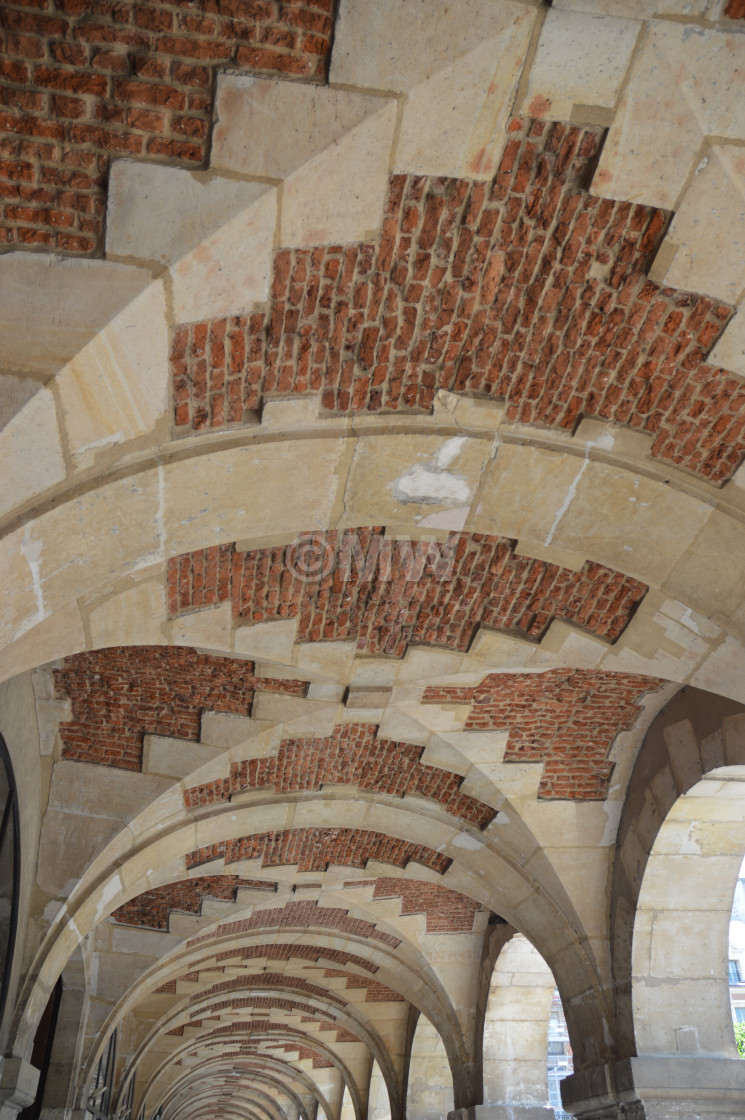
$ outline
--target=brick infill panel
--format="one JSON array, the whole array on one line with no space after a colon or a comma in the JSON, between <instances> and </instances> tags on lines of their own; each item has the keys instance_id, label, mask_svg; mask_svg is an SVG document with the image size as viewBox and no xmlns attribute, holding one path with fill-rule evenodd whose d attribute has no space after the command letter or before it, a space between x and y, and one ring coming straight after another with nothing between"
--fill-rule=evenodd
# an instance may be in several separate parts
<instances>
[{"instance_id":1,"label":"brick infill panel","mask_svg":"<svg viewBox=\"0 0 745 1120\"><path fill-rule=\"evenodd\" d=\"M264 832L203 846L185 855L187 869L222 858L226 865L243 860L262 859L262 867L297 865L299 871L325 871L332 865L364 867L370 859L405 867L413 860L443 875L453 861L425 845L392 837L379 832L348 828L299 828Z\"/></svg>"},{"instance_id":2,"label":"brick infill panel","mask_svg":"<svg viewBox=\"0 0 745 1120\"><path fill-rule=\"evenodd\" d=\"M239 1021L223 1025L212 1030L205 1036L205 1040L227 1035L244 1034L259 1034L281 1032L302 1036L313 1042L314 1032L306 1032L299 1028L285 1023L259 1019L255 1020ZM359 1038L346 1029L328 1021L326 1025L327 1030L336 1031L336 1042L360 1042Z\"/></svg>"},{"instance_id":3,"label":"brick infill panel","mask_svg":"<svg viewBox=\"0 0 745 1120\"><path fill-rule=\"evenodd\" d=\"M305 738L283 741L276 756L233 763L228 778L189 788L183 794L187 809L229 801L235 795L245 791L271 788L278 792L318 790L325 784L343 784L392 796L418 795L434 801L449 813L483 830L494 817L496 809L460 792L463 777L441 768L422 764L420 760L425 747L375 737L378 729L371 724L346 724L336 726L332 735L322 738Z\"/></svg>"},{"instance_id":4,"label":"brick infill panel","mask_svg":"<svg viewBox=\"0 0 745 1120\"><path fill-rule=\"evenodd\" d=\"M254 676L254 663L231 658L201 654L188 647L148 647L132 646L81 653L64 659L63 668L54 670L55 686L71 698L73 720L59 724L63 758L102 764L128 770L141 770L144 734L152 734L199 741L203 710L251 716L254 691L263 690L303 696L307 693L307 682Z\"/></svg>"},{"instance_id":5,"label":"brick infill panel","mask_svg":"<svg viewBox=\"0 0 745 1120\"><path fill-rule=\"evenodd\" d=\"M221 937L238 935L260 929L280 929L297 928L329 929L354 937L375 940L395 950L400 944L400 939L384 931L378 930L374 923L351 916L345 908L320 906L313 900L298 902L288 902L282 907L254 911L250 918L222 924L213 932L188 940L187 948ZM224 956L234 955L238 950L229 950Z\"/></svg>"},{"instance_id":6,"label":"brick infill panel","mask_svg":"<svg viewBox=\"0 0 745 1120\"><path fill-rule=\"evenodd\" d=\"M380 877L376 881L372 900L401 897L401 916L424 913L426 918L426 931L431 934L448 933L472 933L475 918L482 908L479 903L449 888L423 881Z\"/></svg>"},{"instance_id":7,"label":"brick infill panel","mask_svg":"<svg viewBox=\"0 0 745 1120\"><path fill-rule=\"evenodd\" d=\"M304 534L323 562L315 574L301 578L297 573L295 544L241 552L231 543L171 557L167 567L168 606L171 617L230 601L236 625L244 625L297 617L297 642L356 640L357 648L365 653L402 657L410 644L432 645L466 652L480 627L513 633L527 640L539 641L553 619L561 619L611 643L618 640L648 589L645 584L589 560L579 573L542 560L515 555L516 542L508 538L467 532L451 533L432 553L432 564L426 562L426 542L396 541L386 537L382 526Z\"/></svg>"},{"instance_id":8,"label":"brick infill panel","mask_svg":"<svg viewBox=\"0 0 745 1120\"><path fill-rule=\"evenodd\" d=\"M119 156L192 168L206 167L211 134L216 70L228 67L318 82L324 80L332 31L334 0L193 0L188 4L155 0L56 0L51 11L45 0L4 0L0 13L3 59L0 69L0 247L25 247L79 254L102 252L110 160Z\"/></svg>"},{"instance_id":9,"label":"brick infill panel","mask_svg":"<svg viewBox=\"0 0 745 1120\"><path fill-rule=\"evenodd\" d=\"M207 897L235 902L239 888L247 888L268 892L276 892L276 884L260 880L243 879L230 875L215 875L183 880L144 892L113 911L112 918L118 923L154 929L167 930L170 913L174 910L194 914L201 914L203 901Z\"/></svg>"},{"instance_id":10,"label":"brick infill panel","mask_svg":"<svg viewBox=\"0 0 745 1120\"><path fill-rule=\"evenodd\" d=\"M607 756L618 733L630 729L641 711L641 701L644 696L659 689L665 682L653 677L630 674L572 669L558 669L536 674L490 674L474 689L429 687L422 698L425 703L463 703L470 700L472 706L465 725L466 730L510 732L504 757L504 762L542 762L544 767L539 787L539 797L545 799L599 800L605 799L613 764Z\"/></svg>"},{"instance_id":11,"label":"brick infill panel","mask_svg":"<svg viewBox=\"0 0 745 1120\"><path fill-rule=\"evenodd\" d=\"M733 310L714 298L662 287L646 276L666 230L669 214L653 207L594 197L585 188L599 151L603 130L518 118L511 122L505 152L493 182L414 175L392 175L378 242L281 250L275 256L270 302L266 312L181 325L172 333L171 358L175 433L186 433L250 422L270 395L319 392L322 410L347 414L368 411L431 411L438 389L507 402L507 420L574 431L584 416L638 428L652 437L651 454L718 484L731 477L745 454L745 387L731 374L704 361Z\"/></svg>"},{"instance_id":12,"label":"brick infill panel","mask_svg":"<svg viewBox=\"0 0 745 1120\"><path fill-rule=\"evenodd\" d=\"M304 978L283 972L272 973L268 971L234 978L227 981L215 983L207 990L199 994L199 999L250 988L271 988L288 989L321 999L330 1000L342 1006L346 1002L338 993L330 992L324 987L312 983Z\"/></svg>"}]
</instances>

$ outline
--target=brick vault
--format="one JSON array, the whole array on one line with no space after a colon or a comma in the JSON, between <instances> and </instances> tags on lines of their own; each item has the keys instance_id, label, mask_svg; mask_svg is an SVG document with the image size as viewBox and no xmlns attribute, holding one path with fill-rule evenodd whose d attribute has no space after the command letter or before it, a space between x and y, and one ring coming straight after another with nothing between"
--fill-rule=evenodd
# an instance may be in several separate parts
<instances>
[{"instance_id":1,"label":"brick vault","mask_svg":"<svg viewBox=\"0 0 745 1120\"><path fill-rule=\"evenodd\" d=\"M731 1022L725 949L733 892L744 853L745 712L745 12L739 0L8 0L0 6L0 562L0 1120L436 1120L550 1120L554 1108L587 1120L745 1117L745 1077ZM562 1068L547 1058L549 1024L563 1013Z\"/></svg>"}]
</instances>

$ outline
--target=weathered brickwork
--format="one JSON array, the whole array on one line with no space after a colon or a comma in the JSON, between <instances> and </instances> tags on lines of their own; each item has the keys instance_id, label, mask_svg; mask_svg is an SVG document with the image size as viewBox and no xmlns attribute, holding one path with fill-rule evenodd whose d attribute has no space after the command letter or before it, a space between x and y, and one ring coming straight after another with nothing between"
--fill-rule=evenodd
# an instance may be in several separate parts
<instances>
[{"instance_id":1,"label":"weathered brickwork","mask_svg":"<svg viewBox=\"0 0 745 1120\"><path fill-rule=\"evenodd\" d=\"M420 881L381 877L376 880L373 899L400 897L402 901L400 912L402 916L420 913L426 914L426 933L471 933L476 915L482 910L480 904L456 891L441 886Z\"/></svg>"},{"instance_id":2,"label":"weathered brickwork","mask_svg":"<svg viewBox=\"0 0 745 1120\"><path fill-rule=\"evenodd\" d=\"M218 1001L207 1008L210 1017L217 1016L220 1011L228 1009L235 1010L243 1010L247 1008L271 1010L280 1010L290 1012L297 1011L302 1013L301 1021L319 1022L323 1023L323 1029L335 1029L332 1021L316 1019L318 1015L329 1015L328 1008L321 1012L314 1008L309 1004L290 999L286 999L275 996L254 996L245 997ZM199 1017L204 1015L204 1011L197 1011L190 1014L190 1025L194 1025L194 1021L200 1021ZM201 993L198 999L202 1000Z\"/></svg>"},{"instance_id":3,"label":"weathered brickwork","mask_svg":"<svg viewBox=\"0 0 745 1120\"><path fill-rule=\"evenodd\" d=\"M230 66L315 81L324 80L331 35L334 0L137 0L5 0L0 9L3 63L0 67L0 246L36 247L75 254L101 251L110 160L118 156L169 162L192 168L207 165L216 69Z\"/></svg>"},{"instance_id":4,"label":"weathered brickwork","mask_svg":"<svg viewBox=\"0 0 745 1120\"><path fill-rule=\"evenodd\" d=\"M628 425L653 435L652 454L718 483L730 477L745 453L745 390L737 378L703 361L727 321L732 308L709 297L663 288L645 276L667 226L668 214L650 207L591 196L585 188L602 139L601 130L517 118L494 182L392 175L379 242L278 251L268 312L181 326L174 332L171 355L176 432L188 432L246 422L268 394L319 392L322 409L346 413L364 410L429 410L439 389L506 400L509 420L573 430L584 415Z\"/></svg>"},{"instance_id":5,"label":"weathered brickwork","mask_svg":"<svg viewBox=\"0 0 745 1120\"><path fill-rule=\"evenodd\" d=\"M274 1032L281 1032L293 1035L302 1035L313 1042L313 1035L302 1031L286 1023L257 1019L256 1020L238 1021L221 1026L210 1032L207 1038L225 1035L246 1034L268 1034ZM340 1028L332 1023L328 1023L328 1029L337 1031L337 1041L352 1042L359 1042L359 1038L344 1028Z\"/></svg>"},{"instance_id":6,"label":"weathered brickwork","mask_svg":"<svg viewBox=\"0 0 745 1120\"><path fill-rule=\"evenodd\" d=\"M515 555L515 540L466 532L449 534L446 543L432 548L432 563L426 562L426 542L392 541L381 527L310 533L304 541L304 575L298 574L297 545L239 552L233 544L220 545L171 558L167 574L169 611L175 615L230 601L236 623L243 625L297 617L297 642L356 640L357 648L366 653L402 657L410 643L441 646L466 651L479 627L515 633L528 640L539 641L554 617L576 625L611 643L619 638L647 590L645 585L599 564L587 562L579 573L544 561Z\"/></svg>"},{"instance_id":7,"label":"weathered brickwork","mask_svg":"<svg viewBox=\"0 0 745 1120\"><path fill-rule=\"evenodd\" d=\"M207 897L231 901L235 901L238 889L243 888L265 891L275 891L276 885L267 881L242 879L236 876L221 876L217 875L183 880L142 893L112 912L112 918L119 923L155 929L167 930L169 917L173 910L195 914L201 914L203 900Z\"/></svg>"},{"instance_id":8,"label":"weathered brickwork","mask_svg":"<svg viewBox=\"0 0 745 1120\"><path fill-rule=\"evenodd\" d=\"M378 832L344 828L298 828L261 833L203 846L186 855L186 869L222 858L226 865L240 860L261 859L263 867L296 864L299 871L326 871L331 864L364 867L370 859L405 867L413 860L441 874L445 872L452 861L427 846L397 839Z\"/></svg>"},{"instance_id":9,"label":"weathered brickwork","mask_svg":"<svg viewBox=\"0 0 745 1120\"><path fill-rule=\"evenodd\" d=\"M250 716L255 689L305 696L306 682L255 677L253 662L197 653L188 647L144 647L132 646L82 653L65 659L62 668L54 670L55 685L71 699L73 720L59 724L64 758L109 765L118 768L141 771L144 734L154 734L199 741L202 713L206 710Z\"/></svg>"},{"instance_id":10,"label":"weathered brickwork","mask_svg":"<svg viewBox=\"0 0 745 1120\"><path fill-rule=\"evenodd\" d=\"M289 902L282 907L255 911L249 919L222 924L209 934L192 939L186 944L189 948L208 940L252 931L258 929L317 928L332 929L353 937L377 940L395 950L401 941L390 934L376 929L374 923L349 916L347 909L318 906L313 899L301 902Z\"/></svg>"},{"instance_id":11,"label":"weathered brickwork","mask_svg":"<svg viewBox=\"0 0 745 1120\"><path fill-rule=\"evenodd\" d=\"M472 708L465 725L467 730L491 730L510 731L504 758L505 762L542 762L544 767L539 789L539 798L584 800L603 799L607 794L608 783L613 767L607 756L617 734L630 728L641 710L639 700L665 683L653 677L609 672L560 669L538 674L491 674L473 689L429 687L424 694L424 703L472 703Z\"/></svg>"},{"instance_id":12,"label":"weathered brickwork","mask_svg":"<svg viewBox=\"0 0 745 1120\"><path fill-rule=\"evenodd\" d=\"M329 993L324 987L312 983L304 979L285 972L271 972L267 971L243 976L214 984L200 994L200 998L206 998L234 991L258 988L272 988L289 989L311 996L334 1002L341 1005L345 1002L338 993Z\"/></svg>"},{"instance_id":13,"label":"weathered brickwork","mask_svg":"<svg viewBox=\"0 0 745 1120\"><path fill-rule=\"evenodd\" d=\"M482 802L460 792L461 776L441 768L425 765L420 762L424 747L377 738L377 728L370 724L346 724L337 725L332 735L322 738L307 738L283 741L276 756L252 759L231 764L230 777L187 789L184 794L185 805L189 808L225 802L243 791L271 788L278 792L318 790L325 784L351 784L361 789L398 797L416 795L433 800L451 814L482 829L494 818L496 810Z\"/></svg>"}]
</instances>

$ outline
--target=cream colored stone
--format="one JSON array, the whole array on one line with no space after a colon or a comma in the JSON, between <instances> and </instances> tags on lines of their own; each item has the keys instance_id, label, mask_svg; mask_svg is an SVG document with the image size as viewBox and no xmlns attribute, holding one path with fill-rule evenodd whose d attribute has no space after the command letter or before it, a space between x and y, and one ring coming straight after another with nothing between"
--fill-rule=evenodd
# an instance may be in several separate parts
<instances>
[{"instance_id":1,"label":"cream colored stone","mask_svg":"<svg viewBox=\"0 0 745 1120\"><path fill-rule=\"evenodd\" d=\"M298 247L365 240L375 237L381 223L388 182L391 149L396 121L396 105L391 103L365 120L303 166L286 180L284 185L280 223L280 242L282 246Z\"/></svg>"},{"instance_id":2,"label":"cream colored stone","mask_svg":"<svg viewBox=\"0 0 745 1120\"><path fill-rule=\"evenodd\" d=\"M499 36L503 29L505 2L496 5L486 0L460 0L458 5L432 5L425 0L379 0L373 6L365 0L344 0L338 13L330 76L332 83L346 83L356 86L405 91L433 76L437 72L486 40Z\"/></svg>"},{"instance_id":3,"label":"cream colored stone","mask_svg":"<svg viewBox=\"0 0 745 1120\"><path fill-rule=\"evenodd\" d=\"M576 11L594 14L600 14L637 19L650 19L658 15L672 15L687 16L691 18L716 18L722 0L554 0L554 7L559 11Z\"/></svg>"},{"instance_id":4,"label":"cream colored stone","mask_svg":"<svg viewBox=\"0 0 745 1120\"><path fill-rule=\"evenodd\" d=\"M15 416L40 389L43 383L43 379L13 374L0 369L0 430Z\"/></svg>"},{"instance_id":5,"label":"cream colored stone","mask_svg":"<svg viewBox=\"0 0 745 1120\"><path fill-rule=\"evenodd\" d=\"M241 314L267 300L271 273L277 210L276 191L264 186L260 197L222 225L196 248L180 259L172 268L173 311L176 322L189 322L214 317Z\"/></svg>"},{"instance_id":6,"label":"cream colored stone","mask_svg":"<svg viewBox=\"0 0 745 1120\"><path fill-rule=\"evenodd\" d=\"M495 20L489 37L444 69L409 91L402 119L394 166L396 171L436 175L459 176L489 180L495 174L506 140L505 131L536 15L527 7L506 0L495 9Z\"/></svg>"},{"instance_id":7,"label":"cream colored stone","mask_svg":"<svg viewBox=\"0 0 745 1120\"><path fill-rule=\"evenodd\" d=\"M665 240L678 249L664 277L665 285L708 294L729 303L736 303L745 289L745 151L733 145L713 145L702 162L684 196Z\"/></svg>"},{"instance_id":8,"label":"cream colored stone","mask_svg":"<svg viewBox=\"0 0 745 1120\"><path fill-rule=\"evenodd\" d=\"M710 354L708 360L710 364L721 367L745 379L745 304L741 304L728 324Z\"/></svg>"},{"instance_id":9,"label":"cream colored stone","mask_svg":"<svg viewBox=\"0 0 745 1120\"><path fill-rule=\"evenodd\" d=\"M169 393L168 338L165 289L161 280L152 284L129 304L60 371L57 380L68 443L76 466L90 466L98 450L148 432L167 410Z\"/></svg>"},{"instance_id":10,"label":"cream colored stone","mask_svg":"<svg viewBox=\"0 0 745 1120\"><path fill-rule=\"evenodd\" d=\"M85 647L85 632L78 605L73 602L27 628L24 623L20 628L22 634L14 641L7 643L0 654L0 680L4 680L63 656L72 654ZM15 585L14 594L18 597L19 589Z\"/></svg>"},{"instance_id":11,"label":"cream colored stone","mask_svg":"<svg viewBox=\"0 0 745 1120\"><path fill-rule=\"evenodd\" d=\"M210 168L265 178L283 179L381 108L381 98L352 91L221 72L217 77L216 123L213 131Z\"/></svg>"},{"instance_id":12,"label":"cream colored stone","mask_svg":"<svg viewBox=\"0 0 745 1120\"><path fill-rule=\"evenodd\" d=\"M584 12L564 11L554 8L548 12L542 28L537 50L529 75L528 84L521 110L529 115L561 120L570 119L574 105L612 107L615 103L641 25L633 19L620 19Z\"/></svg>"},{"instance_id":13,"label":"cream colored stone","mask_svg":"<svg viewBox=\"0 0 745 1120\"><path fill-rule=\"evenodd\" d=\"M745 90L745 42L742 38L698 27L690 27L667 21L656 22L634 64L630 83L621 101L592 184L593 194L674 209L704 136L712 134L727 139L745 139L745 119L739 109ZM718 90L727 88L727 97L718 96ZM659 111L661 104L666 107L662 117Z\"/></svg>"},{"instance_id":14,"label":"cream colored stone","mask_svg":"<svg viewBox=\"0 0 745 1120\"><path fill-rule=\"evenodd\" d=\"M233 643L235 652L268 661L291 662L297 626L297 619L288 619L250 625L238 626L234 632Z\"/></svg>"},{"instance_id":15,"label":"cream colored stone","mask_svg":"<svg viewBox=\"0 0 745 1120\"><path fill-rule=\"evenodd\" d=\"M732 636L728 636L723 643L713 650L691 678L691 683L698 687L745 702L745 648L740 640Z\"/></svg>"},{"instance_id":16,"label":"cream colored stone","mask_svg":"<svg viewBox=\"0 0 745 1120\"><path fill-rule=\"evenodd\" d=\"M164 467L164 519L168 551L172 555L225 542L263 538L262 544L280 527L284 536L327 527L335 503L337 482L336 473L344 452L344 441L335 438L294 442L281 441L211 453Z\"/></svg>"},{"instance_id":17,"label":"cream colored stone","mask_svg":"<svg viewBox=\"0 0 745 1120\"><path fill-rule=\"evenodd\" d=\"M674 597L709 616L720 614L727 615L739 606L745 592L745 571L739 561L745 550L745 526L715 509L685 550L665 582L665 590Z\"/></svg>"},{"instance_id":18,"label":"cream colored stone","mask_svg":"<svg viewBox=\"0 0 745 1120\"><path fill-rule=\"evenodd\" d=\"M220 757L223 752L223 748L153 735L145 735L143 745L143 772L151 774L168 776L179 779L184 778L200 767ZM208 712L202 716L203 729Z\"/></svg>"},{"instance_id":19,"label":"cream colored stone","mask_svg":"<svg viewBox=\"0 0 745 1120\"><path fill-rule=\"evenodd\" d=\"M0 432L0 461L2 465L3 486L0 495L0 516L64 479L66 472L53 395L47 388L35 394L26 405Z\"/></svg>"},{"instance_id":20,"label":"cream colored stone","mask_svg":"<svg viewBox=\"0 0 745 1120\"><path fill-rule=\"evenodd\" d=\"M29 555L32 549L36 556L38 587L46 611L54 610L68 600L84 593L95 593L103 583L116 580L154 562L161 555L160 498L157 471L147 471L128 479L122 479L83 494L60 505L41 516L30 527Z\"/></svg>"},{"instance_id":21,"label":"cream colored stone","mask_svg":"<svg viewBox=\"0 0 745 1120\"><path fill-rule=\"evenodd\" d=\"M174 643L228 652L232 650L232 604L228 602L215 607L179 616L171 621L169 627L170 638Z\"/></svg>"},{"instance_id":22,"label":"cream colored stone","mask_svg":"<svg viewBox=\"0 0 745 1120\"><path fill-rule=\"evenodd\" d=\"M149 271L117 263L18 251L5 254L0 261L0 350L3 368L47 376L52 375L89 342L91 338L151 283Z\"/></svg>"},{"instance_id":23,"label":"cream colored stone","mask_svg":"<svg viewBox=\"0 0 745 1120\"><path fill-rule=\"evenodd\" d=\"M171 265L214 233L218 228L253 204L267 190L263 185L165 166L120 159L112 163L109 181L106 234L107 253ZM179 206L174 206L174 198L179 199Z\"/></svg>"},{"instance_id":24,"label":"cream colored stone","mask_svg":"<svg viewBox=\"0 0 745 1120\"><path fill-rule=\"evenodd\" d=\"M97 648L112 646L162 644L164 640L165 609L163 581L152 579L128 588L112 596L90 612L89 621L92 647Z\"/></svg>"}]
</instances>

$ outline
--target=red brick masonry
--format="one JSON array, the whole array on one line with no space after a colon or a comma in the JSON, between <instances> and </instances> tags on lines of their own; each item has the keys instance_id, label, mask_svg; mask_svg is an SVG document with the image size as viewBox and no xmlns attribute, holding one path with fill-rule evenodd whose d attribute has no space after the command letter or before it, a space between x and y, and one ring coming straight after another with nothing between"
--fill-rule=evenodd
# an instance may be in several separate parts
<instances>
[{"instance_id":1,"label":"red brick masonry","mask_svg":"<svg viewBox=\"0 0 745 1120\"><path fill-rule=\"evenodd\" d=\"M506 400L509 420L573 430L584 415L631 426L652 435L652 454L719 484L731 476L745 454L745 389L738 379L704 361L732 310L713 298L661 287L646 278L669 216L652 207L592 197L586 188L603 138L600 129L516 118L495 181L392 175L378 242L278 251L267 312L182 325L174 331L171 355L176 432L187 432L248 422L269 394L320 392L322 409L345 413L372 410L430 410L438 389Z\"/></svg>"},{"instance_id":2,"label":"red brick masonry","mask_svg":"<svg viewBox=\"0 0 745 1120\"><path fill-rule=\"evenodd\" d=\"M329 561L329 569L319 567L319 575L300 578L295 572L295 550L281 546L240 553L232 543L172 557L167 568L169 612L174 615L230 601L236 622L243 624L298 617L297 640L301 642L324 640L356 640L357 648L368 653L403 657L410 642L467 651L479 627L510 632L538 642L553 619L558 617L613 643L620 636L647 590L646 585L591 561L579 572L515 554L515 540L466 532L449 534L446 543L433 549L433 563L428 563L420 542L391 541L380 527L309 533L321 563ZM436 558L453 554L451 569Z\"/></svg>"},{"instance_id":3,"label":"red brick masonry","mask_svg":"<svg viewBox=\"0 0 745 1120\"><path fill-rule=\"evenodd\" d=\"M35 247L78 254L102 251L109 161L118 156L199 168L208 160L216 69L235 66L264 74L318 81L324 80L331 37L334 0L14 0L2 0L0 14L0 246Z\"/></svg>"},{"instance_id":4,"label":"red brick masonry","mask_svg":"<svg viewBox=\"0 0 745 1120\"><path fill-rule=\"evenodd\" d=\"M429 687L422 698L425 703L470 703L472 707L465 725L467 730L491 730L510 731L504 758L505 762L543 762L544 768L539 787L539 797L547 799L605 799L613 765L607 756L617 734L630 728L641 711L640 701L644 695L657 690L664 682L654 677L610 672L563 669L533 674L491 674L474 688Z\"/></svg>"}]
</instances>

